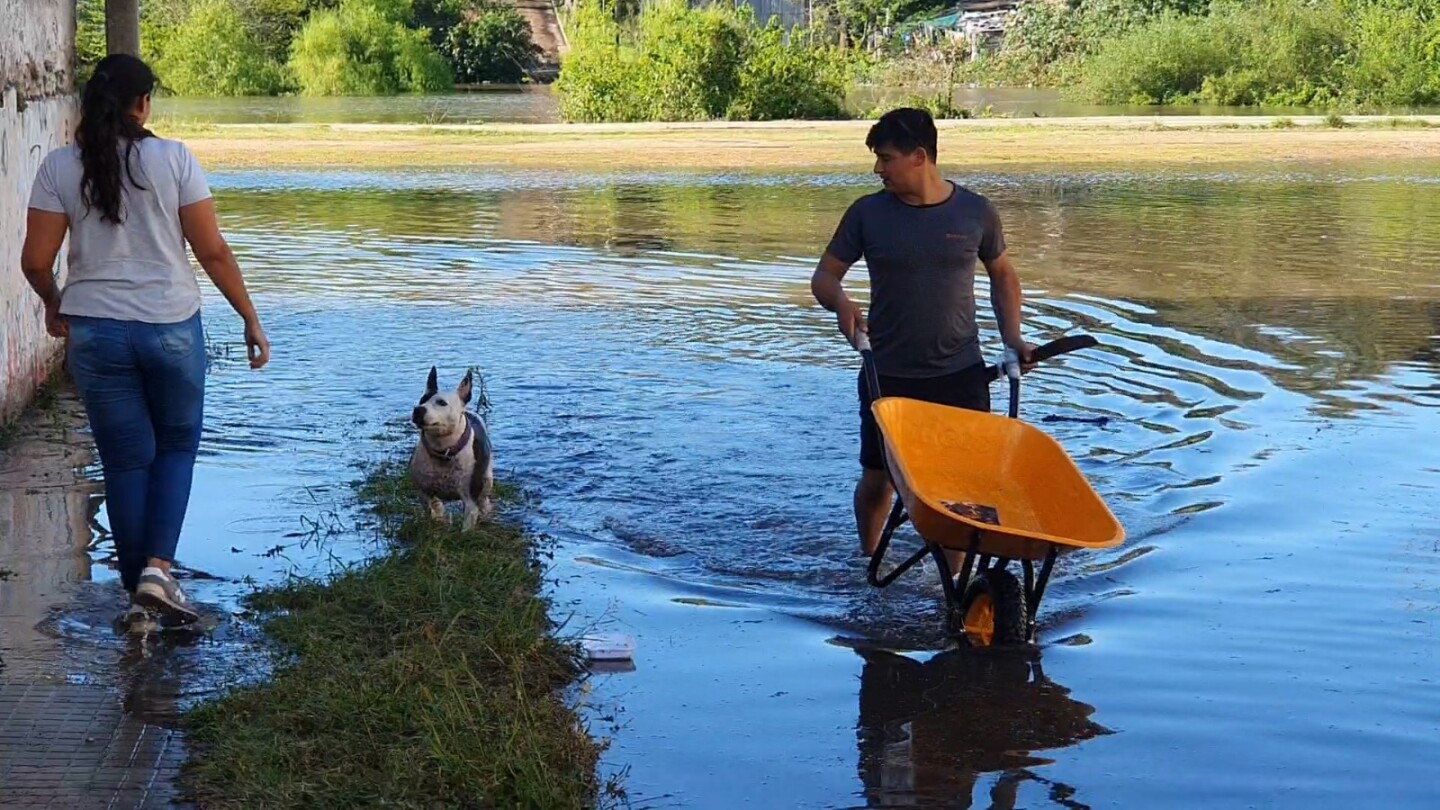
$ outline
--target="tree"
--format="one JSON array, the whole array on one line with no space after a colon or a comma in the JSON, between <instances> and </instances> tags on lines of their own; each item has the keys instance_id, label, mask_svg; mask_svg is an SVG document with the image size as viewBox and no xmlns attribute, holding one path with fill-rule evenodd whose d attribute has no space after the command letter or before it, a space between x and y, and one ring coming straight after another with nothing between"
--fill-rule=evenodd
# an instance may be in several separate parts
<instances>
[{"instance_id":1,"label":"tree","mask_svg":"<svg viewBox=\"0 0 1440 810\"><path fill-rule=\"evenodd\" d=\"M140 7L139 0L105 0L107 50L109 54L123 53L140 57Z\"/></svg>"}]
</instances>

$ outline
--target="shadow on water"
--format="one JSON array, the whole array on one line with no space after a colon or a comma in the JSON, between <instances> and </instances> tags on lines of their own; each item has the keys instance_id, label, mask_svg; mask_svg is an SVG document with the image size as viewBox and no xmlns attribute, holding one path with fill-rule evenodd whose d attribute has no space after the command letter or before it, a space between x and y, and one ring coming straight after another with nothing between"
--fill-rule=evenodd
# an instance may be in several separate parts
<instances>
[{"instance_id":1,"label":"shadow on water","mask_svg":"<svg viewBox=\"0 0 1440 810\"><path fill-rule=\"evenodd\" d=\"M1069 690L1045 677L1037 651L982 651L962 647L948 649L924 660L879 648L855 650L864 661L859 688L859 772L869 807L969 807L982 779L991 774L998 774L988 788L989 808L1008 810L1027 805L1017 799L1022 782L1043 785L1053 805L1077 808L1076 788L1044 778L1035 769L1053 763L1040 752L1072 746L1112 731L1090 720L1095 708L1071 698Z\"/></svg>"}]
</instances>

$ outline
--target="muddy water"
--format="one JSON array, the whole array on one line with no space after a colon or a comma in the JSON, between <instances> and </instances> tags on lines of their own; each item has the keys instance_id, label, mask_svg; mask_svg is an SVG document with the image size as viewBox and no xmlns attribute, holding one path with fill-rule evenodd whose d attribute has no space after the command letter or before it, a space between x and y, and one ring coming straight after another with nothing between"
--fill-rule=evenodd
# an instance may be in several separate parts
<instances>
[{"instance_id":1,"label":"muddy water","mask_svg":"<svg viewBox=\"0 0 1440 810\"><path fill-rule=\"evenodd\" d=\"M1027 327L1036 342L1081 329L1103 343L1027 377L1021 413L1059 438L1129 531L1123 548L1065 558L1040 616L1041 648L1032 660L945 652L934 571L920 568L883 592L865 586L848 510L856 457L855 361L808 295L809 268L846 204L871 188L868 178L297 173L215 175L225 226L267 319L276 361L260 375L245 369L236 326L213 295L209 327L216 346L205 441L182 558L200 598L225 606L247 585L366 554L370 540L340 503L355 466L390 448L433 363L451 384L473 363L486 375L500 472L540 496L536 527L561 538L556 610L638 635L636 669L594 681L597 733L619 724L606 767L626 769L632 800L645 807L1116 806L1418 806L1440 798L1429 752L1440 726L1436 622L1440 596L1440 360L1440 172L1391 165L1277 173L1072 176L973 174L962 179L998 202L1027 292Z\"/></svg>"}]
</instances>

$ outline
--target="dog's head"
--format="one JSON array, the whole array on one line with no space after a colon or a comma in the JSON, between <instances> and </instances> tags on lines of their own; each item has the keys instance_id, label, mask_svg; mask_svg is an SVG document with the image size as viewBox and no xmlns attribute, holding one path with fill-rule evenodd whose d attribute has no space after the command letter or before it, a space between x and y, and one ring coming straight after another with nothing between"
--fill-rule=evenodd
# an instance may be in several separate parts
<instances>
[{"instance_id":1,"label":"dog's head","mask_svg":"<svg viewBox=\"0 0 1440 810\"><path fill-rule=\"evenodd\" d=\"M430 371L424 395L412 413L412 422L424 433L438 437L451 435L463 431L466 421L466 408L471 399L473 386L472 375L469 371L455 391L443 392L439 390L437 370L433 366Z\"/></svg>"}]
</instances>

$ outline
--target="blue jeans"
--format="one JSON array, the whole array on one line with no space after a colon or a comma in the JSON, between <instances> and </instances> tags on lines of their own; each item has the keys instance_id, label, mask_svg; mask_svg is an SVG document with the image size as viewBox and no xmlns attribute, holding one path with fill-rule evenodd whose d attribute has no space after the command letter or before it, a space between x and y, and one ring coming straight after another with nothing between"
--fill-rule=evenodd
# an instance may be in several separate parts
<instances>
[{"instance_id":1,"label":"blue jeans","mask_svg":"<svg viewBox=\"0 0 1440 810\"><path fill-rule=\"evenodd\" d=\"M198 312L188 320L173 325L68 316L70 334L67 358L71 375L82 397L103 469L108 512L122 583L132 594L149 557L173 562L188 504L202 427L206 358L202 321Z\"/></svg>"}]
</instances>

